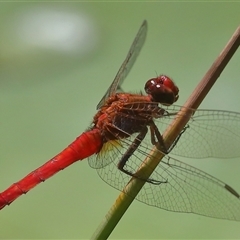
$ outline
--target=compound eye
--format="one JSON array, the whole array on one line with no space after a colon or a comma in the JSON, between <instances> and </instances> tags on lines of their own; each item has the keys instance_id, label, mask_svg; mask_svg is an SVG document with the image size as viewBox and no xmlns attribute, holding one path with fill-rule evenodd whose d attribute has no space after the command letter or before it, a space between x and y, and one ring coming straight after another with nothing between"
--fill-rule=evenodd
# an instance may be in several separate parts
<instances>
[{"instance_id":1,"label":"compound eye","mask_svg":"<svg viewBox=\"0 0 240 240\"><path fill-rule=\"evenodd\" d=\"M152 98L152 100L163 104L170 105L177 101L178 97L179 90L177 86L174 83L172 79L165 75L161 75L156 78L153 78L147 81L145 85L145 89L146 93L150 95Z\"/></svg>"}]
</instances>

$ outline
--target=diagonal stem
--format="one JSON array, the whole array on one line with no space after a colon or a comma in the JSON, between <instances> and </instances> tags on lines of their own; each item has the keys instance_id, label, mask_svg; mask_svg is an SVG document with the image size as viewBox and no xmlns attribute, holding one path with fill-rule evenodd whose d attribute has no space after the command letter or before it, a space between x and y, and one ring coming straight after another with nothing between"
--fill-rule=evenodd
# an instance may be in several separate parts
<instances>
[{"instance_id":1,"label":"diagonal stem","mask_svg":"<svg viewBox=\"0 0 240 240\"><path fill-rule=\"evenodd\" d=\"M205 97L224 69L234 54L240 44L240 27L238 27L223 50L214 62L188 99L179 113L173 121L169 126L165 132L163 136L166 147L169 148L185 126L194 112L190 109L197 109L200 104ZM91 239L107 239L115 227L134 199L145 183L144 181L139 180L136 178L132 178L122 191L109 211L93 235ZM138 169L137 175L144 179L148 179L155 168L159 163L164 156L164 154L161 154L155 147L151 150L150 157L145 158L143 165Z\"/></svg>"}]
</instances>

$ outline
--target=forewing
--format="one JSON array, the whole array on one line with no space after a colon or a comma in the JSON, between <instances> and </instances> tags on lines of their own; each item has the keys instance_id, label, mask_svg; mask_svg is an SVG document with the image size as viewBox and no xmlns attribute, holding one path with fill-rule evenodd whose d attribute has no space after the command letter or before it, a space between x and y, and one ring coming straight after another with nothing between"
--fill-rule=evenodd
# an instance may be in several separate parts
<instances>
[{"instance_id":1,"label":"forewing","mask_svg":"<svg viewBox=\"0 0 240 240\"><path fill-rule=\"evenodd\" d=\"M239 145L240 139L240 113L227 111L215 110L196 110L196 111L188 123L185 132L181 136L179 140L176 145L171 152L171 154L177 155L185 157L196 158L204 158L208 157L225 158L231 158L240 156L240 149ZM174 117L183 117L180 115L171 115L171 113L177 113L182 108L179 106L172 106L166 109L170 115L159 119L155 121L160 130L162 134L169 124L170 124Z\"/></svg>"},{"instance_id":2,"label":"forewing","mask_svg":"<svg viewBox=\"0 0 240 240\"><path fill-rule=\"evenodd\" d=\"M180 212L189 212L216 218L235 220L240 221L240 201L238 193L226 184L206 173L187 164L169 156L165 156L152 174L150 178L162 183L156 186L147 182L137 196L138 200L150 205L171 211ZM179 140L172 152L184 156L202 157L215 156L223 156L227 157L234 156L239 154L239 148L235 142L239 143L239 126L240 114L226 111L204 110L198 110L192 116L188 127ZM132 177L120 171L117 167L121 158L131 145L134 139L138 137L138 133L134 133L123 139L108 141L97 156L89 159L90 166L96 168L101 178L110 185L117 189L122 190ZM144 162L143 162L150 152L153 146L151 142L150 134L148 133L144 140L128 160L124 168L134 174ZM157 125L163 128L163 131L180 110L179 106L173 106L167 108L163 116L156 119ZM224 149L222 145L226 142L228 148ZM123 120L127 122L127 116L125 115ZM229 142L233 139L235 143ZM137 104L132 106L139 106Z\"/></svg>"},{"instance_id":3,"label":"forewing","mask_svg":"<svg viewBox=\"0 0 240 240\"><path fill-rule=\"evenodd\" d=\"M97 106L97 110L98 109L105 103L106 99L116 92L118 88L120 88L121 85L123 81L126 77L130 71L138 56L142 48L146 38L147 32L147 22L148 21L144 20L134 40L126 57L116 75L112 83L103 97L100 101Z\"/></svg>"}]
</instances>

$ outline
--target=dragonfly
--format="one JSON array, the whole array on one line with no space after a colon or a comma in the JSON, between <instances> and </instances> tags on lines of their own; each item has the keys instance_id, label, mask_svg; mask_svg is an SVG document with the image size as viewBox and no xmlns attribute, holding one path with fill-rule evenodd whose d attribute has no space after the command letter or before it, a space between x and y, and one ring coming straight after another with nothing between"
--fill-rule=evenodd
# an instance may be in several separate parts
<instances>
[{"instance_id":1,"label":"dragonfly","mask_svg":"<svg viewBox=\"0 0 240 240\"><path fill-rule=\"evenodd\" d=\"M137 94L122 91L121 86L136 60L144 44L147 34L147 21L144 20L133 42L127 55L109 88L97 106L97 112L89 129L84 132L60 153L35 170L30 173L19 181L13 184L0 194L0 209L10 204L19 197L50 177L77 161L88 158L89 165L96 170L101 178L111 186L121 191L133 176L146 183L136 197L136 199L148 205L175 212L193 213L210 217L231 220L240 221L240 194L227 184L203 171L192 166L177 158L177 156L188 158L235 158L240 156L240 113L220 110L200 110L192 109L190 121L170 148L167 148L161 134L175 117L186 117L177 115L182 107L174 104L179 96L179 90L173 80L166 75L162 75L149 79L145 85L146 94L141 93ZM136 173L140 165L144 164L143 160L148 157L153 146L157 146L157 150L165 155L148 179L141 178Z\"/></svg>"}]
</instances>

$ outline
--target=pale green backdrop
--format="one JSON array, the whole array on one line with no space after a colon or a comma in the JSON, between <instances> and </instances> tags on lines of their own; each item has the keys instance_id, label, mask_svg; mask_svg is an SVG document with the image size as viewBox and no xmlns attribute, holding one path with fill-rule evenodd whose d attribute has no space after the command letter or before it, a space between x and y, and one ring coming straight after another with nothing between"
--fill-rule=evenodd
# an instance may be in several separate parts
<instances>
[{"instance_id":1,"label":"pale green backdrop","mask_svg":"<svg viewBox=\"0 0 240 240\"><path fill-rule=\"evenodd\" d=\"M169 3L165 2L99 3L50 3L32 2L30 3L0 3L0 117L0 187L1 191L55 155L88 127L95 112L96 105L110 84L126 54L139 27L144 19L148 21L149 29L146 43L131 73L123 85L124 91L142 91L144 83L148 79L162 73L170 75L175 81L180 89L179 105L183 103L223 48L239 24L240 20L240 3L193 3L179 2ZM92 234L120 192L103 183L94 170L89 167L86 160L75 164L39 186L0 212L0 238L32 239L43 238L88 239ZM240 222L218 220L191 214L179 214L157 209L135 201L124 216L109 239L168 239L173 238L186 239L203 238L207 239L220 238L227 239L240 237ZM240 78L240 49L235 55L202 105L204 108L240 110L239 104ZM226 182L240 192L240 159L233 160L201 160L202 169ZM199 160L193 160L191 165L198 166ZM89 28L80 27L84 20ZM83 40L81 34L87 36Z\"/></svg>"}]
</instances>

